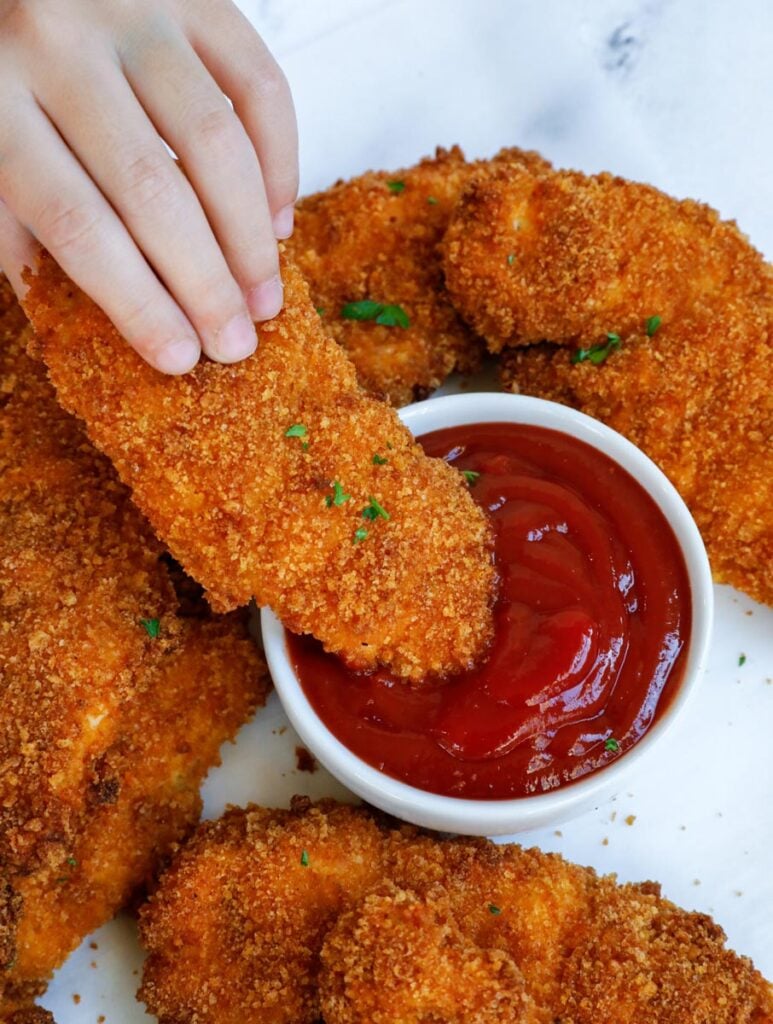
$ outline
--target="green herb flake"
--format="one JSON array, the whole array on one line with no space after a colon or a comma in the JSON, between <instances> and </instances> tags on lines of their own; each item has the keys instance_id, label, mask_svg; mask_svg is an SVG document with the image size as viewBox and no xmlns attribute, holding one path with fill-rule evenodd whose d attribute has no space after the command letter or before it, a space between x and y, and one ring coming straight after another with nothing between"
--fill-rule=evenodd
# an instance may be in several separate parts
<instances>
[{"instance_id":1,"label":"green herb flake","mask_svg":"<svg viewBox=\"0 0 773 1024\"><path fill-rule=\"evenodd\" d=\"M392 517L385 509L375 498L369 496L369 504L362 512L362 517L369 521L373 521L380 517L387 521Z\"/></svg>"},{"instance_id":2,"label":"green herb flake","mask_svg":"<svg viewBox=\"0 0 773 1024\"><path fill-rule=\"evenodd\" d=\"M343 488L339 481L333 481L333 488L334 492L332 496L328 495L326 498L326 503L327 507L335 506L338 507L342 505L351 498L351 495L345 493Z\"/></svg>"},{"instance_id":3,"label":"green herb flake","mask_svg":"<svg viewBox=\"0 0 773 1024\"><path fill-rule=\"evenodd\" d=\"M58 884L67 884L70 880L71 879L67 876L63 876L63 877L56 878L55 881Z\"/></svg>"},{"instance_id":4,"label":"green herb flake","mask_svg":"<svg viewBox=\"0 0 773 1024\"><path fill-rule=\"evenodd\" d=\"M385 465L389 461L387 457L382 457L377 453L372 456L372 463L375 465Z\"/></svg>"},{"instance_id":5,"label":"green herb flake","mask_svg":"<svg viewBox=\"0 0 773 1024\"><path fill-rule=\"evenodd\" d=\"M614 752L618 752L620 748L619 747L619 742L615 739L610 737L605 741L604 746L607 751Z\"/></svg>"},{"instance_id":6,"label":"green herb flake","mask_svg":"<svg viewBox=\"0 0 773 1024\"><path fill-rule=\"evenodd\" d=\"M427 196L427 203L431 205L437 205L439 201L438 200L437 198L433 196L429 196L428 198Z\"/></svg>"},{"instance_id":7,"label":"green herb flake","mask_svg":"<svg viewBox=\"0 0 773 1024\"><path fill-rule=\"evenodd\" d=\"M142 618L139 621L149 637L154 639L159 636L160 628L160 620L157 618L148 619Z\"/></svg>"},{"instance_id":8,"label":"green herb flake","mask_svg":"<svg viewBox=\"0 0 773 1024\"><path fill-rule=\"evenodd\" d=\"M514 263L516 258L514 253L510 253L507 257L507 262L508 266L512 266Z\"/></svg>"},{"instance_id":9,"label":"green herb flake","mask_svg":"<svg viewBox=\"0 0 773 1024\"><path fill-rule=\"evenodd\" d=\"M317 313L320 317L324 315L326 311L325 307L316 307L316 311Z\"/></svg>"},{"instance_id":10,"label":"green herb flake","mask_svg":"<svg viewBox=\"0 0 773 1024\"><path fill-rule=\"evenodd\" d=\"M387 182L387 186L390 192L394 194L399 194L403 192L406 186L405 182L401 180L391 180Z\"/></svg>"},{"instance_id":11,"label":"green herb flake","mask_svg":"<svg viewBox=\"0 0 773 1024\"><path fill-rule=\"evenodd\" d=\"M583 348L578 349L571 355L571 363L576 364L589 360L594 366L603 363L614 350L620 347L621 337L615 333L610 332L606 334L607 342L591 346L587 349Z\"/></svg>"},{"instance_id":12,"label":"green herb flake","mask_svg":"<svg viewBox=\"0 0 773 1024\"><path fill-rule=\"evenodd\" d=\"M738 666L741 667L746 663L747 658L745 654L741 654L739 657L738 662Z\"/></svg>"},{"instance_id":13,"label":"green herb flake","mask_svg":"<svg viewBox=\"0 0 773 1024\"><path fill-rule=\"evenodd\" d=\"M72 867L77 867L78 863L77 859L73 856L69 856L65 859L67 864Z\"/></svg>"},{"instance_id":14,"label":"green herb flake","mask_svg":"<svg viewBox=\"0 0 773 1024\"><path fill-rule=\"evenodd\" d=\"M398 326L404 329L410 327L410 320L406 312L399 304L386 304L369 300L354 301L344 305L340 311L343 318L361 321L374 321L378 324L386 326Z\"/></svg>"},{"instance_id":15,"label":"green herb flake","mask_svg":"<svg viewBox=\"0 0 773 1024\"><path fill-rule=\"evenodd\" d=\"M285 434L286 437L293 438L297 437L300 438L307 436L307 429L305 425L299 423L291 425L286 431Z\"/></svg>"},{"instance_id":16,"label":"green herb flake","mask_svg":"<svg viewBox=\"0 0 773 1024\"><path fill-rule=\"evenodd\" d=\"M304 867L309 867L309 856L307 850L303 849L300 858L300 865Z\"/></svg>"},{"instance_id":17,"label":"green herb flake","mask_svg":"<svg viewBox=\"0 0 773 1024\"><path fill-rule=\"evenodd\" d=\"M646 333L648 337L652 337L657 331L661 325L662 319L660 316L656 315L648 318L646 322Z\"/></svg>"},{"instance_id":18,"label":"green herb flake","mask_svg":"<svg viewBox=\"0 0 773 1024\"><path fill-rule=\"evenodd\" d=\"M308 451L309 449L309 442L307 441L303 441L301 446L303 451Z\"/></svg>"},{"instance_id":19,"label":"green herb flake","mask_svg":"<svg viewBox=\"0 0 773 1024\"><path fill-rule=\"evenodd\" d=\"M492 903L488 903L488 909L491 914L495 916L501 914L501 908L496 905Z\"/></svg>"},{"instance_id":20,"label":"green herb flake","mask_svg":"<svg viewBox=\"0 0 773 1024\"><path fill-rule=\"evenodd\" d=\"M354 536L354 542L359 543L365 540L368 535L368 531L364 527L360 527L355 531Z\"/></svg>"},{"instance_id":21,"label":"green herb flake","mask_svg":"<svg viewBox=\"0 0 773 1024\"><path fill-rule=\"evenodd\" d=\"M462 470L462 473L465 479L469 486L473 486L480 476L480 472L469 470Z\"/></svg>"}]
</instances>

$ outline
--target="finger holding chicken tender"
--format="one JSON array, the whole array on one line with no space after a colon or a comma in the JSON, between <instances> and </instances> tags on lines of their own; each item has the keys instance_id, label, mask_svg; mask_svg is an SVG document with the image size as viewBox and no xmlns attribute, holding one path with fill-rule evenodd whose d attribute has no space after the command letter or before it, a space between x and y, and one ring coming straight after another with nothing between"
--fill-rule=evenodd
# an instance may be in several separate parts
<instances>
[{"instance_id":1,"label":"finger holding chicken tender","mask_svg":"<svg viewBox=\"0 0 773 1024\"><path fill-rule=\"evenodd\" d=\"M468 323L485 338L492 353L513 345L526 345L544 340L576 346L601 342L610 333L622 336L641 331L652 316L672 324L698 301L742 294L750 297L764 293L770 272L760 256L733 222L722 221L713 209L691 200L679 201L652 187L605 174L590 176L571 171L537 173L516 164L494 163L480 170L465 190L443 242L446 283L454 304Z\"/></svg>"},{"instance_id":2,"label":"finger holding chicken tender","mask_svg":"<svg viewBox=\"0 0 773 1024\"><path fill-rule=\"evenodd\" d=\"M456 368L467 373L478 365L481 343L457 315L446 292L438 247L465 183L485 162L467 162L457 145L450 150L438 149L434 157L427 157L414 166L394 172L370 172L303 199L297 204L295 231L287 247L308 281L312 297L327 331L341 344L354 364L360 381L369 392L387 397L396 407L427 396ZM512 149L494 157L537 170L550 167L538 154ZM375 310L375 304L402 310L388 318ZM369 319L356 319L368 311L363 303L374 303Z\"/></svg>"},{"instance_id":3,"label":"finger holding chicken tender","mask_svg":"<svg viewBox=\"0 0 773 1024\"><path fill-rule=\"evenodd\" d=\"M93 303L76 289L49 257L31 280L25 306L38 335L37 350L46 363L62 404L84 420L93 442L110 456L137 503L187 572L206 587L211 605L220 612L247 603L251 597L272 606L290 630L312 633L357 669L387 664L400 676L417 681L426 675L464 668L483 654L492 634L493 569L488 524L468 493L463 477L441 461L428 459L392 410L362 393L346 355L324 334L298 270L285 262L285 310L263 328L257 354L231 367L204 361L186 376L172 378L156 373L136 356Z\"/></svg>"}]
</instances>

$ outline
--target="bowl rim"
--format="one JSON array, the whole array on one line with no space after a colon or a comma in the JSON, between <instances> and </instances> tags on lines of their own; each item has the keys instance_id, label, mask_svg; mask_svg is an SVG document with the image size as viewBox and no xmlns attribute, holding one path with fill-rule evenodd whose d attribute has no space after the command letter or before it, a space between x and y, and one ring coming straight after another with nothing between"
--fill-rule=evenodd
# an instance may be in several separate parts
<instances>
[{"instance_id":1,"label":"bowl rim","mask_svg":"<svg viewBox=\"0 0 773 1024\"><path fill-rule=\"evenodd\" d=\"M437 397L404 407L397 413L415 436L452 426L504 422L533 424L568 433L605 453L637 480L666 516L685 560L692 599L690 639L682 682L662 716L630 750L601 769L556 790L523 797L496 799L473 799L432 793L391 777L363 760L340 742L320 719L302 689L287 652L284 627L268 606L261 609L261 624L266 657L278 696L295 731L328 771L361 798L401 818L426 827L480 834L501 834L527 830L545 823L564 821L618 788L633 766L646 757L679 718L693 695L707 662L713 623L713 587L708 559L700 533L684 501L662 471L639 448L605 424L567 406L534 397L505 393L472 392Z\"/></svg>"}]
</instances>

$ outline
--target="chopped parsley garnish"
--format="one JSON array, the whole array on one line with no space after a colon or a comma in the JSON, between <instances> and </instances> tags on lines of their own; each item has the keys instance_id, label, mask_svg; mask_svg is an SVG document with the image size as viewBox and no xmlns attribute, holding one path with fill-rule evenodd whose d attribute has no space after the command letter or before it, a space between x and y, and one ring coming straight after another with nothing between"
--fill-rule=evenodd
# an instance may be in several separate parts
<instances>
[{"instance_id":1,"label":"chopped parsley garnish","mask_svg":"<svg viewBox=\"0 0 773 1024\"><path fill-rule=\"evenodd\" d=\"M369 504L362 512L362 517L372 522L379 517L388 520L392 517L375 498L369 496Z\"/></svg>"},{"instance_id":2,"label":"chopped parsley garnish","mask_svg":"<svg viewBox=\"0 0 773 1024\"><path fill-rule=\"evenodd\" d=\"M587 349L583 348L578 349L571 355L571 363L576 364L587 361L595 365L603 363L613 351L620 346L620 336L611 332L607 334L607 342L591 346Z\"/></svg>"},{"instance_id":3,"label":"chopped parsley garnish","mask_svg":"<svg viewBox=\"0 0 773 1024\"><path fill-rule=\"evenodd\" d=\"M398 326L404 329L410 327L410 320L404 309L398 304L386 304L369 300L354 301L344 305L341 310L341 316L347 319L352 319L362 321L372 320L381 325L388 326Z\"/></svg>"},{"instance_id":4,"label":"chopped parsley garnish","mask_svg":"<svg viewBox=\"0 0 773 1024\"><path fill-rule=\"evenodd\" d=\"M512 266L514 264L515 260L515 255L514 253L510 253L507 257L507 262L508 266Z\"/></svg>"},{"instance_id":5,"label":"chopped parsley garnish","mask_svg":"<svg viewBox=\"0 0 773 1024\"><path fill-rule=\"evenodd\" d=\"M501 914L501 908L492 903L489 903L488 908L489 912L493 915L497 915Z\"/></svg>"},{"instance_id":6,"label":"chopped parsley garnish","mask_svg":"<svg viewBox=\"0 0 773 1024\"><path fill-rule=\"evenodd\" d=\"M428 198L427 196L427 203L431 205L437 205L439 201L438 200L437 198L433 196L429 196Z\"/></svg>"},{"instance_id":7,"label":"chopped parsley garnish","mask_svg":"<svg viewBox=\"0 0 773 1024\"><path fill-rule=\"evenodd\" d=\"M77 859L73 856L68 856L66 859L66 863L73 867L77 867L78 863Z\"/></svg>"},{"instance_id":8,"label":"chopped parsley garnish","mask_svg":"<svg viewBox=\"0 0 773 1024\"><path fill-rule=\"evenodd\" d=\"M334 481L333 484L334 493L332 496L328 495L325 500L327 507L336 506L336 507L340 506L350 499L351 495L345 493L342 486L339 481Z\"/></svg>"},{"instance_id":9,"label":"chopped parsley garnish","mask_svg":"<svg viewBox=\"0 0 773 1024\"><path fill-rule=\"evenodd\" d=\"M309 442L307 441L303 441L301 446L303 451L308 451L309 449Z\"/></svg>"},{"instance_id":10,"label":"chopped parsley garnish","mask_svg":"<svg viewBox=\"0 0 773 1024\"><path fill-rule=\"evenodd\" d=\"M387 457L383 457L376 453L372 458L372 463L375 465L385 465L389 461Z\"/></svg>"},{"instance_id":11,"label":"chopped parsley garnish","mask_svg":"<svg viewBox=\"0 0 773 1024\"><path fill-rule=\"evenodd\" d=\"M612 752L619 752L619 742L615 739L610 737L605 741L604 745L606 750Z\"/></svg>"},{"instance_id":12,"label":"chopped parsley garnish","mask_svg":"<svg viewBox=\"0 0 773 1024\"><path fill-rule=\"evenodd\" d=\"M368 531L364 527L360 527L355 531L354 536L354 540L356 544L363 541L368 537Z\"/></svg>"},{"instance_id":13,"label":"chopped parsley garnish","mask_svg":"<svg viewBox=\"0 0 773 1024\"><path fill-rule=\"evenodd\" d=\"M305 867L309 867L309 857L308 852L304 849L301 854L300 858L300 862L301 866Z\"/></svg>"},{"instance_id":14,"label":"chopped parsley garnish","mask_svg":"<svg viewBox=\"0 0 773 1024\"><path fill-rule=\"evenodd\" d=\"M324 315L326 311L325 307L316 307L316 311L319 316L323 316Z\"/></svg>"},{"instance_id":15,"label":"chopped parsley garnish","mask_svg":"<svg viewBox=\"0 0 773 1024\"><path fill-rule=\"evenodd\" d=\"M471 486L477 481L480 476L480 472L469 470L462 470L462 473L465 478L466 482Z\"/></svg>"},{"instance_id":16,"label":"chopped parsley garnish","mask_svg":"<svg viewBox=\"0 0 773 1024\"><path fill-rule=\"evenodd\" d=\"M738 662L738 666L741 667L745 664L747 659L745 654L741 654L739 657Z\"/></svg>"},{"instance_id":17,"label":"chopped parsley garnish","mask_svg":"<svg viewBox=\"0 0 773 1024\"><path fill-rule=\"evenodd\" d=\"M65 884L69 882L70 880L69 876L62 876L64 877L59 877L55 879L55 880L57 884Z\"/></svg>"},{"instance_id":18,"label":"chopped parsley garnish","mask_svg":"<svg viewBox=\"0 0 773 1024\"><path fill-rule=\"evenodd\" d=\"M662 320L660 316L656 315L648 318L646 322L646 332L647 336L651 337L654 335L661 325Z\"/></svg>"},{"instance_id":19,"label":"chopped parsley garnish","mask_svg":"<svg viewBox=\"0 0 773 1024\"><path fill-rule=\"evenodd\" d=\"M290 426L285 432L285 436L292 438L299 437L301 438L307 436L307 429L305 425L298 423Z\"/></svg>"},{"instance_id":20,"label":"chopped parsley garnish","mask_svg":"<svg viewBox=\"0 0 773 1024\"><path fill-rule=\"evenodd\" d=\"M403 192L406 186L405 182L401 180L391 180L387 182L387 186L390 192L394 194L399 194Z\"/></svg>"},{"instance_id":21,"label":"chopped parsley garnish","mask_svg":"<svg viewBox=\"0 0 773 1024\"><path fill-rule=\"evenodd\" d=\"M142 618L139 621L149 637L154 639L159 636L160 626L160 620L157 618L148 619Z\"/></svg>"}]
</instances>

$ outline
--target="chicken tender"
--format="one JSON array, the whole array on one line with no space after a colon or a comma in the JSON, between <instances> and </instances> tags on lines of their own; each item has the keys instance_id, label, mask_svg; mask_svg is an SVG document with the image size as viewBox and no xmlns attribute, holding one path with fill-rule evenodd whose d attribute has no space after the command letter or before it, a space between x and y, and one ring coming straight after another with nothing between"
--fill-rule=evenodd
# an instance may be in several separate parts
<instances>
[{"instance_id":1,"label":"chicken tender","mask_svg":"<svg viewBox=\"0 0 773 1024\"><path fill-rule=\"evenodd\" d=\"M456 313L446 293L438 247L464 185L482 162L467 163L459 146L448 150L441 149L415 166L391 173L372 171L301 200L296 208L295 231L286 245L309 283L311 295L326 329L345 350L355 366L359 380L366 389L398 406L426 397L456 368L466 373L477 367L481 344ZM366 301L401 307L407 318L407 325L348 318L341 313L348 304ZM507 159L524 166L539 168L550 166L536 154L509 149Z\"/></svg>"},{"instance_id":2,"label":"chicken tender","mask_svg":"<svg viewBox=\"0 0 773 1024\"><path fill-rule=\"evenodd\" d=\"M147 881L163 856L193 826L200 812L199 786L209 767L218 762L218 748L264 699L267 686L265 665L238 614L221 619L181 617L161 548L106 459L93 450L79 424L58 407L42 369L25 355L17 336L14 361L3 344L3 380L14 379L0 416L0 672L3 682L0 741L0 1013L25 1006L83 936L112 916Z\"/></svg>"},{"instance_id":3,"label":"chicken tender","mask_svg":"<svg viewBox=\"0 0 773 1024\"><path fill-rule=\"evenodd\" d=\"M653 1024L772 1024L773 992L749 961L725 949L723 932L704 915L687 913L660 897L657 885L621 885L551 854L477 840L442 840L327 800L315 806L302 799L289 812L233 809L219 822L205 825L179 854L140 915L141 939L149 954L140 995L162 1024L193 1020L201 1024L314 1024L321 1012L328 1024L408 1024L441 1020L584 1024L602 1019Z\"/></svg>"},{"instance_id":4,"label":"chicken tender","mask_svg":"<svg viewBox=\"0 0 773 1024\"><path fill-rule=\"evenodd\" d=\"M327 936L322 950L321 1003L325 1024L428 1024L439 1021L449 1024L527 1024L540 1019L524 989L523 977L511 958L501 950L483 950L471 943L451 914L443 894L426 898L389 885L367 897L353 910L341 915Z\"/></svg>"},{"instance_id":5,"label":"chicken tender","mask_svg":"<svg viewBox=\"0 0 773 1024\"><path fill-rule=\"evenodd\" d=\"M355 668L368 669L382 663L409 680L465 668L483 654L491 638L494 573L489 525L469 494L463 476L439 460L428 459L392 410L362 393L347 357L324 333L298 269L284 259L285 310L262 328L257 354L233 366L203 361L185 377L167 377L151 369L120 337L100 310L47 257L31 282L25 305L38 337L36 349L46 363L62 404L85 421L92 441L112 459L137 504L186 571L205 586L214 610L224 611L247 603L251 597L272 606L291 631L312 633Z\"/></svg>"},{"instance_id":6,"label":"chicken tender","mask_svg":"<svg viewBox=\"0 0 773 1024\"><path fill-rule=\"evenodd\" d=\"M572 171L535 173L530 169L506 162L482 168L465 190L443 242L446 283L454 304L466 321L487 340L490 351L547 340L576 347L603 341L609 332L622 336L643 331L648 320L655 315L672 324L690 311L699 299L761 296L770 285L770 270L734 223L722 221L713 209L691 200L678 201L654 188L606 174L591 176Z\"/></svg>"},{"instance_id":7,"label":"chicken tender","mask_svg":"<svg viewBox=\"0 0 773 1024\"><path fill-rule=\"evenodd\" d=\"M588 360L576 364L566 349L543 345L506 354L501 365L505 389L566 403L609 424L644 450L672 480L691 510L705 541L716 582L732 584L762 602L773 605L773 315L765 302L725 298L720 304L701 303L673 323L665 320L652 337L641 331L622 340L620 347L597 366Z\"/></svg>"},{"instance_id":8,"label":"chicken tender","mask_svg":"<svg viewBox=\"0 0 773 1024\"><path fill-rule=\"evenodd\" d=\"M322 941L339 915L375 885L383 875L384 844L382 832L366 812L325 801L315 807L297 798L290 812L253 808L229 810L219 821L204 823L173 863L155 894L140 912L140 937L149 953L139 997L163 1024L195 1019L200 1024L312 1024L320 1014L318 980Z\"/></svg>"}]
</instances>

